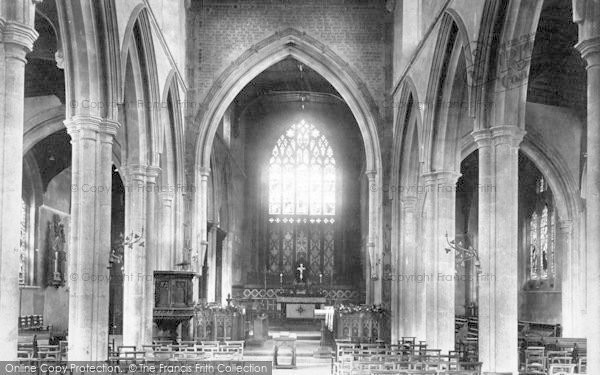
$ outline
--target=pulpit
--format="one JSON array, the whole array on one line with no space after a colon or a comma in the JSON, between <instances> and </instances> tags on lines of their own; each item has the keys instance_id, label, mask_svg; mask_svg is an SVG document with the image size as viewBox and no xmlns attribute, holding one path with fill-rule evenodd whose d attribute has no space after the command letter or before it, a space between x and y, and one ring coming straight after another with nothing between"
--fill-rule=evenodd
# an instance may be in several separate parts
<instances>
[{"instance_id":1,"label":"pulpit","mask_svg":"<svg viewBox=\"0 0 600 375\"><path fill-rule=\"evenodd\" d=\"M185 329L182 329L182 338L177 332L180 325L187 325L194 315L193 282L196 273L187 271L154 271L155 289L155 305L153 313L153 317L159 331L157 336L162 339L176 340L181 339L186 340L190 338Z\"/></svg>"}]
</instances>

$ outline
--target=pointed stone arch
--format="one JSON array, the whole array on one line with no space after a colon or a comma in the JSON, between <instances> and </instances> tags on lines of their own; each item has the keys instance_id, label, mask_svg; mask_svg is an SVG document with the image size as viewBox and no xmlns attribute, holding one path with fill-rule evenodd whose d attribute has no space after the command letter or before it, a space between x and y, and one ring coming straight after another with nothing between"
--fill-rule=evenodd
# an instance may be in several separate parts
<instances>
[{"instance_id":1,"label":"pointed stone arch","mask_svg":"<svg viewBox=\"0 0 600 375\"><path fill-rule=\"evenodd\" d=\"M454 79L458 69L466 69L472 65L473 58L466 28L458 13L451 9L447 9L441 20L429 77L425 101L430 108L425 112L423 130L423 136L425 171L435 171L443 169L448 170L447 164L443 167L436 164L442 163L449 164L446 160L436 160L436 154L438 159L446 154L440 150L440 143L443 143L448 127L447 121L448 112L454 104L451 93ZM469 116L473 114L470 91L472 84L472 75L466 74L467 105Z\"/></svg>"},{"instance_id":2,"label":"pointed stone arch","mask_svg":"<svg viewBox=\"0 0 600 375\"><path fill-rule=\"evenodd\" d=\"M155 50L153 41L152 28L146 4L139 4L132 12L124 32L123 42L120 53L120 71L122 75L118 92L118 103L124 104L126 86L131 83L125 78L129 62L133 65L134 74L139 76L142 84L136 88L136 105L139 111L146 110L149 117L147 121L147 133L144 141L148 146L148 150L138 150L148 156L140 155L139 163L158 166L158 150L162 148L161 119L161 99ZM145 132L140 131L138 136L142 137Z\"/></svg>"},{"instance_id":3,"label":"pointed stone arch","mask_svg":"<svg viewBox=\"0 0 600 375\"><path fill-rule=\"evenodd\" d=\"M400 93L399 107L394 125L391 182L388 189L389 198L392 203L392 222L391 243L393 275L416 274L414 244L416 237L418 189L420 172L419 164L421 146L420 142L422 126L422 122L418 96L416 88L410 76L406 76L401 86ZM392 280L392 300L391 304L392 316L391 328L392 340L396 340L403 336L423 336L419 329L423 327L418 320L420 304L417 294L421 291L411 287L413 283L404 283L399 280Z\"/></svg>"},{"instance_id":4,"label":"pointed stone arch","mask_svg":"<svg viewBox=\"0 0 600 375\"><path fill-rule=\"evenodd\" d=\"M210 157L213 141L219 122L228 106L243 88L253 79L270 66L288 57L292 57L309 66L332 84L346 102L356 119L363 138L366 157L366 171L371 187L369 197L369 238L367 246L370 250L372 262L371 277L381 283L382 219L382 165L380 145L377 128L380 120L377 107L365 84L345 61L324 44L302 32L291 28L276 33L251 47L229 66L219 77L212 86L195 118L195 123L199 133L197 137L195 152L195 163L197 192L195 205L196 211L194 216L199 220L194 226L197 232L194 236L196 247L201 249L200 260L203 256L206 239L206 188L208 176L210 172ZM376 294L367 298L373 301L381 301L381 288L374 288Z\"/></svg>"}]
</instances>

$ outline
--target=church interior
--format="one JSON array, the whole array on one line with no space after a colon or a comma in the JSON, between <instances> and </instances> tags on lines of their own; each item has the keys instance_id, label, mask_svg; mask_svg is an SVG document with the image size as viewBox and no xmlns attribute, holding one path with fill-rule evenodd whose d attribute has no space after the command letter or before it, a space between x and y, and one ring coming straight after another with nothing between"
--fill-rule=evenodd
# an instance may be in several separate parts
<instances>
[{"instance_id":1,"label":"church interior","mask_svg":"<svg viewBox=\"0 0 600 375\"><path fill-rule=\"evenodd\" d=\"M0 359L26 366L77 361L145 364L160 361L269 361L275 374L397 375L404 374L472 375L477 374L600 374L600 1L588 0L0 0L0 245Z\"/></svg>"}]
</instances>

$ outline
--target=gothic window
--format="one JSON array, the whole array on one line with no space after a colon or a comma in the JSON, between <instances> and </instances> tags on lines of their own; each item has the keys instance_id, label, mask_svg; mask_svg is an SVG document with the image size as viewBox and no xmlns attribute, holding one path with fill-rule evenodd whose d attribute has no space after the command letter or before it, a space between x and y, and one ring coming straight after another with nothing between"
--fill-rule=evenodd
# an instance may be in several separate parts
<instances>
[{"instance_id":1,"label":"gothic window","mask_svg":"<svg viewBox=\"0 0 600 375\"><path fill-rule=\"evenodd\" d=\"M529 267L529 280L535 280L552 278L555 273L554 256L555 258L556 228L556 215L551 193L547 186L543 177L540 177L536 183L536 197L533 211L527 221L528 231Z\"/></svg>"},{"instance_id":2,"label":"gothic window","mask_svg":"<svg viewBox=\"0 0 600 375\"><path fill-rule=\"evenodd\" d=\"M273 273L283 273L291 278L300 263L306 268L306 277L314 282L319 280L319 274L330 277L333 272L335 220L336 210L336 164L333 151L326 137L311 123L302 120L289 127L278 139L272 151L268 168L268 202L269 250L268 269Z\"/></svg>"},{"instance_id":3,"label":"gothic window","mask_svg":"<svg viewBox=\"0 0 600 375\"><path fill-rule=\"evenodd\" d=\"M335 191L336 179L333 152L325 136L311 124L301 120L300 122L291 126L278 140L271 154L269 170L269 215L276 219L273 215L279 215L292 216L297 215L320 216L335 216Z\"/></svg>"}]
</instances>

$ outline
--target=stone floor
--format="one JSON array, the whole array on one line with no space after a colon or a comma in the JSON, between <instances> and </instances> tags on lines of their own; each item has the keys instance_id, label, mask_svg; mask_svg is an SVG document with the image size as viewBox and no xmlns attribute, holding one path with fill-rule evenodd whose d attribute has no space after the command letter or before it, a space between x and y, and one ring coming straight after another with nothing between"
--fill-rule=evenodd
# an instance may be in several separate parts
<instances>
[{"instance_id":1,"label":"stone floor","mask_svg":"<svg viewBox=\"0 0 600 375\"><path fill-rule=\"evenodd\" d=\"M296 369L273 369L273 375L326 375L331 374L331 369L332 363L330 358L316 358L312 355L319 348L320 340L320 323L313 321L298 321L296 322L287 322L284 324L276 322L270 323L269 335L269 339L260 344L254 342L250 339L246 345L244 359L247 360L255 360L272 361L274 344L273 337L278 335L282 332L288 332L296 334L297 338L296 345ZM284 352L280 352L280 363L288 363L291 357Z\"/></svg>"}]
</instances>

